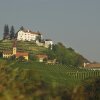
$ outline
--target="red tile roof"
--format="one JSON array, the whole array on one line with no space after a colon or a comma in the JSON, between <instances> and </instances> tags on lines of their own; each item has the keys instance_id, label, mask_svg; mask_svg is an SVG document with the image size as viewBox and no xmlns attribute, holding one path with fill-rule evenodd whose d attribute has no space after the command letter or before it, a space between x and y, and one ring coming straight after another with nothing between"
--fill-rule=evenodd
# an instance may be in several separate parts
<instances>
[{"instance_id":1,"label":"red tile roof","mask_svg":"<svg viewBox=\"0 0 100 100\"><path fill-rule=\"evenodd\" d=\"M36 57L39 58L43 58L44 59L49 57L45 54L37 54Z\"/></svg>"},{"instance_id":2,"label":"red tile roof","mask_svg":"<svg viewBox=\"0 0 100 100\"><path fill-rule=\"evenodd\" d=\"M33 32L30 30L22 30L23 32L28 33L41 35L41 33L39 32Z\"/></svg>"},{"instance_id":3,"label":"red tile roof","mask_svg":"<svg viewBox=\"0 0 100 100\"><path fill-rule=\"evenodd\" d=\"M13 54L12 51L3 51L3 54Z\"/></svg>"},{"instance_id":4,"label":"red tile roof","mask_svg":"<svg viewBox=\"0 0 100 100\"><path fill-rule=\"evenodd\" d=\"M24 56L28 56L28 53L24 52L16 52L16 57Z\"/></svg>"},{"instance_id":5,"label":"red tile roof","mask_svg":"<svg viewBox=\"0 0 100 100\"><path fill-rule=\"evenodd\" d=\"M100 64L88 64L84 67L89 68L100 68Z\"/></svg>"}]
</instances>

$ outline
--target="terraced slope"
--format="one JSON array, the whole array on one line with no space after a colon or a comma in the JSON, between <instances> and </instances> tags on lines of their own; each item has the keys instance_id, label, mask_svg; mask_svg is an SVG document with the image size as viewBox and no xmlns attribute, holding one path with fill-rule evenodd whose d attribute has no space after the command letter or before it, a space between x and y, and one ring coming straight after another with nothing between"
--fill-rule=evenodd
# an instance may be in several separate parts
<instances>
[{"instance_id":1,"label":"terraced slope","mask_svg":"<svg viewBox=\"0 0 100 100\"><path fill-rule=\"evenodd\" d=\"M40 53L46 50L46 48L37 46L34 42L26 42L18 41L17 44L17 51L21 51L23 52L26 51L24 52L34 53L32 54ZM7 50L12 50L13 41L9 40L5 41L0 41L0 51Z\"/></svg>"},{"instance_id":2,"label":"terraced slope","mask_svg":"<svg viewBox=\"0 0 100 100\"><path fill-rule=\"evenodd\" d=\"M35 72L40 75L40 78L44 78L42 79L50 83L51 85L53 81L55 84L59 84L73 86L80 84L83 80L89 78L93 77L97 77L100 76L100 71L96 71L83 69L77 68L73 66L72 68L72 66L64 65L56 64L58 65L49 65L44 63L32 62L19 62L21 63L16 63L10 67L19 68L20 71L21 69L23 73L23 78L27 77L25 76L24 76L26 72L28 77L29 76L31 72L31 74L30 78L32 78L32 73L34 76L34 72Z\"/></svg>"}]
</instances>

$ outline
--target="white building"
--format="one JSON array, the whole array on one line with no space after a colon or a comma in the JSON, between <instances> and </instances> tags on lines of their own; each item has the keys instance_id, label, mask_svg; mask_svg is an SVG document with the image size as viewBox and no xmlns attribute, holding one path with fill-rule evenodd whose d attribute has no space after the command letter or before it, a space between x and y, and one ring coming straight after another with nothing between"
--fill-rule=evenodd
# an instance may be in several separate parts
<instances>
[{"instance_id":1,"label":"white building","mask_svg":"<svg viewBox=\"0 0 100 100\"><path fill-rule=\"evenodd\" d=\"M18 30L17 36L17 40L21 41L19 40L26 41L33 41L31 40L36 41L37 39L41 39L42 35L38 32L33 32L29 30L20 30L19 32Z\"/></svg>"},{"instance_id":2,"label":"white building","mask_svg":"<svg viewBox=\"0 0 100 100\"><path fill-rule=\"evenodd\" d=\"M39 46L44 46L44 44L45 46L44 41L42 41L36 40L36 44Z\"/></svg>"},{"instance_id":3,"label":"white building","mask_svg":"<svg viewBox=\"0 0 100 100\"><path fill-rule=\"evenodd\" d=\"M53 41L50 39L46 39L45 42L45 47L48 48L49 48L49 45L52 50Z\"/></svg>"}]
</instances>

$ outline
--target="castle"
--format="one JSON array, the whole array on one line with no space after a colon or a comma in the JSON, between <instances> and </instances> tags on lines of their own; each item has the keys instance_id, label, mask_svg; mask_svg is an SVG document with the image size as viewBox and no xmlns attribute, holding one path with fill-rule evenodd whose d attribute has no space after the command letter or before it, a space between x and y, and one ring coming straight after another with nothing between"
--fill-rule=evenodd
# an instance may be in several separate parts
<instances>
[{"instance_id":1,"label":"castle","mask_svg":"<svg viewBox=\"0 0 100 100\"><path fill-rule=\"evenodd\" d=\"M42 46L46 48L52 47L51 48L52 50L53 41L50 39L42 39L43 36L42 35L40 32L33 32L30 30L22 29L24 30L19 30L17 33L16 39L18 40L16 41L34 41L38 46Z\"/></svg>"}]
</instances>

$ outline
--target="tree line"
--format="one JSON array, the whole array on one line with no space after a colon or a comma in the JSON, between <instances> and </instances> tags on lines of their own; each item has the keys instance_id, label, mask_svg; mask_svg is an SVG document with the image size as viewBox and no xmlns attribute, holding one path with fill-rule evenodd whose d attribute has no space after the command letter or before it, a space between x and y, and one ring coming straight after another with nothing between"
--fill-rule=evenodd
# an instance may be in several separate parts
<instances>
[{"instance_id":1,"label":"tree line","mask_svg":"<svg viewBox=\"0 0 100 100\"><path fill-rule=\"evenodd\" d=\"M3 36L3 40L7 39L11 40L16 38L16 34L15 29L13 25L9 28L8 24L5 24L4 29ZM24 27L22 26L21 25L20 30L24 30Z\"/></svg>"},{"instance_id":2,"label":"tree line","mask_svg":"<svg viewBox=\"0 0 100 100\"><path fill-rule=\"evenodd\" d=\"M46 52L47 55L49 55L49 59L55 59L56 58L58 63L67 65L78 66L83 66L81 65L85 62L90 62L88 60L81 55L77 53L76 53L74 49L70 47L71 48L66 48L63 44L59 42L60 43L58 43L54 45L53 46L52 50L48 49Z\"/></svg>"},{"instance_id":3,"label":"tree line","mask_svg":"<svg viewBox=\"0 0 100 100\"><path fill-rule=\"evenodd\" d=\"M8 39L14 39L15 37L15 30L13 24L9 30L9 26L6 24L5 23L3 35L3 40Z\"/></svg>"}]
</instances>

